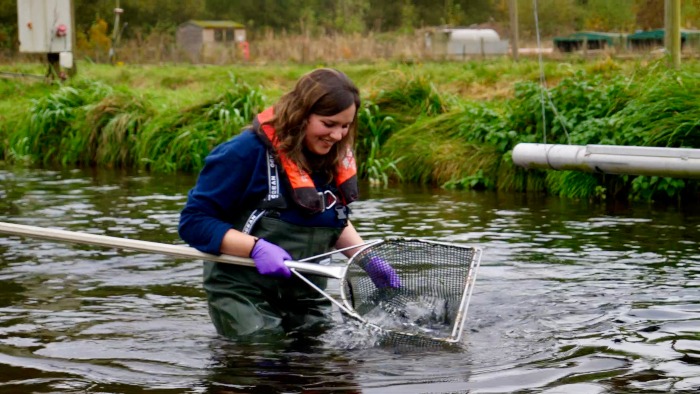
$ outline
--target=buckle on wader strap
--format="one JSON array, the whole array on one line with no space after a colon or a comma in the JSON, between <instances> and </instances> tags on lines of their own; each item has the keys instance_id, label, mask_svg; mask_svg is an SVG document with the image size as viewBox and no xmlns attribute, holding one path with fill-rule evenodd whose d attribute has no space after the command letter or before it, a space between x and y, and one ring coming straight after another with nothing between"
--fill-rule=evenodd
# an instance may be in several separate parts
<instances>
[{"instance_id":1,"label":"buckle on wader strap","mask_svg":"<svg viewBox=\"0 0 700 394\"><path fill-rule=\"evenodd\" d=\"M279 192L279 183L280 179L277 165L269 150L266 153L267 162L268 184L268 194L260 205L266 208L257 208L251 213L242 230L245 234L250 234L254 226L261 217L265 215L270 207L285 208L286 204L275 204L274 200L278 200L282 198ZM322 205L323 211L333 208L338 203L338 198L331 190L326 190L317 194ZM347 217L344 208L342 213L344 214L337 216L342 219ZM337 206L336 211L343 207Z\"/></svg>"},{"instance_id":2,"label":"buckle on wader strap","mask_svg":"<svg viewBox=\"0 0 700 394\"><path fill-rule=\"evenodd\" d=\"M336 195L331 191L330 190L326 190L326 191L318 193L319 197L319 198L322 202L323 206L323 210L331 209L337 203L338 199Z\"/></svg>"}]
</instances>

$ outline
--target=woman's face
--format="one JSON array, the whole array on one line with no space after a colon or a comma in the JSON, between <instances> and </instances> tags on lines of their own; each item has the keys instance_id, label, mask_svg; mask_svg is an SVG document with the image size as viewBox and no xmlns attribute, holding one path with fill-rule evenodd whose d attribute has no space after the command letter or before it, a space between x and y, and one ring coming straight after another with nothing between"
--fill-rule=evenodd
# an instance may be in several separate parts
<instances>
[{"instance_id":1,"label":"woman's face","mask_svg":"<svg viewBox=\"0 0 700 394\"><path fill-rule=\"evenodd\" d=\"M339 141L347 135L356 112L355 104L351 104L351 106L337 114L329 116L324 116L313 114L309 116L304 141L305 147L310 151L318 155L323 155L327 154L335 143Z\"/></svg>"}]
</instances>

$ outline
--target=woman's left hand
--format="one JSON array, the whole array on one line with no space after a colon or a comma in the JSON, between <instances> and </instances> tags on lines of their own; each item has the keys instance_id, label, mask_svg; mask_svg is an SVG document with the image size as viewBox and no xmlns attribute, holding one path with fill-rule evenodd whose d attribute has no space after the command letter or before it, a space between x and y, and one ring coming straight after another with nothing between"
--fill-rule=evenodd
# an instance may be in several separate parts
<instances>
[{"instance_id":1,"label":"woman's left hand","mask_svg":"<svg viewBox=\"0 0 700 394\"><path fill-rule=\"evenodd\" d=\"M374 284L379 288L398 288L402 285L399 277L395 270L391 266L391 265L382 258L374 256L375 257L370 257L368 262L364 267L365 270Z\"/></svg>"}]
</instances>

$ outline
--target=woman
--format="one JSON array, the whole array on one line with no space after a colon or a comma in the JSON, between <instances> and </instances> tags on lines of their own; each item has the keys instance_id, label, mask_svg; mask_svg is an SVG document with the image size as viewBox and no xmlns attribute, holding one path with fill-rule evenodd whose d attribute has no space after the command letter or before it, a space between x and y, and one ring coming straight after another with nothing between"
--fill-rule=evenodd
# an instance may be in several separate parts
<instances>
[{"instance_id":1,"label":"woman","mask_svg":"<svg viewBox=\"0 0 700 394\"><path fill-rule=\"evenodd\" d=\"M359 91L349 78L339 70L324 68L315 70L301 77L292 91L286 94L272 107L258 114L252 125L239 135L216 147L209 155L180 217L179 234L184 241L203 252L248 257L254 260L255 268L207 262L204 267L204 288L207 294L210 315L218 333L228 337L236 337L266 330L283 330L287 332L326 322L332 309L330 301L292 274L283 261L295 260L361 244L363 240L349 221L349 204L358 198L356 170L352 149L357 129L357 115L360 104ZM401 284L394 270L383 260L371 259L363 266L377 287L397 287ZM310 276L311 281L325 289L325 278ZM343 252L352 256L353 248Z\"/></svg>"}]
</instances>

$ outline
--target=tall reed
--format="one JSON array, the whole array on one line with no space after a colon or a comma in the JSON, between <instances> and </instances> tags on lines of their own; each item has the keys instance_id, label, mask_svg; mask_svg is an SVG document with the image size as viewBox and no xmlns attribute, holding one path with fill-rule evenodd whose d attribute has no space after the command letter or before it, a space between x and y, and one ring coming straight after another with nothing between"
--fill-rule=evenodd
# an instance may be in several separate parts
<instances>
[{"instance_id":1,"label":"tall reed","mask_svg":"<svg viewBox=\"0 0 700 394\"><path fill-rule=\"evenodd\" d=\"M153 110L148 104L148 100L132 92L124 90L125 91L116 91L94 104L89 106L83 125L84 132L88 135L88 143L90 151L91 162L97 165L112 167L130 168L135 166L137 161L137 155L134 148L139 140L139 134L144 126L153 116Z\"/></svg>"},{"instance_id":2,"label":"tall reed","mask_svg":"<svg viewBox=\"0 0 700 394\"><path fill-rule=\"evenodd\" d=\"M516 64L504 62L465 63L344 65L340 67L356 81L364 95L359 117L357 148L360 175L382 185L390 181L428 183L449 188L497 189L507 191L543 191L572 198L599 199L621 196L646 200L697 199L698 181L634 176L616 176L550 171L527 171L512 164L512 150L519 142L638 145L700 148L699 112L700 80L697 65L690 64L677 71L667 69L660 60L644 65L604 61L590 64L585 62L546 67L556 76L550 87L540 84L535 62ZM307 69L299 67L278 67L242 68L236 72L243 76L224 80L228 69L171 67L124 70L111 70L101 66L97 69L111 84L81 78L62 86L41 88L26 96L15 87L0 83L0 92L13 91L14 102L0 97L0 108L12 108L11 114L0 113L0 138L3 160L20 163L137 167L156 172L198 171L212 147L239 133L268 102L266 94L280 95ZM488 100L481 95L487 88L471 85L477 80L488 81L494 92ZM524 76L515 79L513 69ZM248 81L260 83L255 88ZM148 85L148 92L138 86Z\"/></svg>"},{"instance_id":3,"label":"tall reed","mask_svg":"<svg viewBox=\"0 0 700 394\"><path fill-rule=\"evenodd\" d=\"M16 131L10 135L9 141L11 156L20 161L38 162L44 164L78 165L91 163L91 149L89 136L80 125L90 104L103 98L111 93L111 88L99 82L93 81L86 81L74 86L65 86L47 96L32 101L25 116L18 122Z\"/></svg>"},{"instance_id":4,"label":"tall reed","mask_svg":"<svg viewBox=\"0 0 700 394\"><path fill-rule=\"evenodd\" d=\"M136 148L140 167L159 172L190 171L197 171L203 167L204 160L213 147L237 134L252 121L254 115L263 109L265 99L262 92L235 78L231 82L230 89L218 97L182 110L176 109L164 111L156 118L146 124L136 144Z\"/></svg>"}]
</instances>

